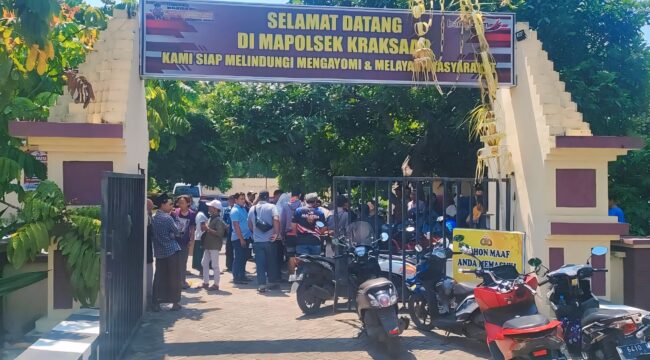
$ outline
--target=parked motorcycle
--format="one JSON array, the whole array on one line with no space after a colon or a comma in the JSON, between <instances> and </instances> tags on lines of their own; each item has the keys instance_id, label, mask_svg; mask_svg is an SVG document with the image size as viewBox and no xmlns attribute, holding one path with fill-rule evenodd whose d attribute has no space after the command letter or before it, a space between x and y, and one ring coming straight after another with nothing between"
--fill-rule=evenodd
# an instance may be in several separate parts
<instances>
[{"instance_id":1,"label":"parked motorcycle","mask_svg":"<svg viewBox=\"0 0 650 360\"><path fill-rule=\"evenodd\" d=\"M365 222L352 223L348 228L348 237L336 239L336 244L344 249L343 254L336 256L348 259L348 285L350 290L356 290L356 305L357 313L363 325L362 331L375 341L383 343L391 354L398 349L398 336L409 326L408 318L398 318L397 290L390 280L380 277L381 271L378 261L379 252L372 234L372 228ZM381 238L384 242L389 240L388 234L383 233Z\"/></svg>"},{"instance_id":2,"label":"parked motorcycle","mask_svg":"<svg viewBox=\"0 0 650 360\"><path fill-rule=\"evenodd\" d=\"M537 278L534 273L520 274L513 265L501 265L487 269L480 268L481 261L474 254L471 248L462 244L462 251L475 259L478 265L476 269L462 269L461 273L472 273L483 280L474 290L474 295L484 319L488 348L494 360L523 359L544 359L567 360L568 352L562 336L561 322L548 319L539 313L535 301L536 289L538 285ZM457 239L462 241L462 235Z\"/></svg>"},{"instance_id":3,"label":"parked motorcycle","mask_svg":"<svg viewBox=\"0 0 650 360\"><path fill-rule=\"evenodd\" d=\"M420 255L416 275L406 281L409 291L408 308L411 319L419 330L429 331L435 328L481 340L485 339L486 335L483 322L483 318L474 297L474 288L473 284L458 283L452 278L446 275L446 269L448 261L453 255L452 249L447 245L445 241L441 241L435 246L425 251L421 248L418 248Z\"/></svg>"},{"instance_id":4,"label":"parked motorcycle","mask_svg":"<svg viewBox=\"0 0 650 360\"><path fill-rule=\"evenodd\" d=\"M643 315L648 313L640 309L619 305L601 305L599 299L591 292L591 278L594 273L608 271L603 268L593 268L589 263L576 265L571 264L565 265L553 272L542 266L540 259L534 258L529 260L529 265L534 266L538 272L543 268L547 270L540 285L551 283L551 288L547 295L555 315L562 323L564 338L570 352L574 358L601 360L630 359L650 358L650 345L646 338L637 338L639 328L643 326L642 321ZM592 255L600 256L607 254L607 247L593 247Z\"/></svg>"},{"instance_id":5,"label":"parked motorcycle","mask_svg":"<svg viewBox=\"0 0 650 360\"><path fill-rule=\"evenodd\" d=\"M304 314L309 315L316 313L325 302L334 298L335 290L335 259L330 257L310 255L302 255L298 257L298 265L292 286L291 292L296 294L297 303ZM401 292L402 276L405 271L408 279L416 273L415 265L409 263L405 263L400 259L394 256L391 260L387 255L379 255L376 260L378 261L380 276L388 278L389 271L393 271L391 278L395 287L399 289L398 296ZM352 225L360 222L351 223L352 228L360 225ZM340 240L335 239L334 242L340 242Z\"/></svg>"}]
</instances>

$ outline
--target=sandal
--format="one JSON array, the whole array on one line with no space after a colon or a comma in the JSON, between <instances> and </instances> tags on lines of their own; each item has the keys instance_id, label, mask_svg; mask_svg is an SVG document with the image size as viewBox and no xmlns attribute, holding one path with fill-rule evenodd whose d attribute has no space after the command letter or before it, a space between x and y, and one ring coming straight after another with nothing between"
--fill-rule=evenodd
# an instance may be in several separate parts
<instances>
[{"instance_id":1,"label":"sandal","mask_svg":"<svg viewBox=\"0 0 650 360\"><path fill-rule=\"evenodd\" d=\"M217 285L213 285L208 288L206 289L209 291L219 291L219 286Z\"/></svg>"},{"instance_id":2,"label":"sandal","mask_svg":"<svg viewBox=\"0 0 650 360\"><path fill-rule=\"evenodd\" d=\"M208 283L203 283L202 288L208 290L210 289L210 287Z\"/></svg>"}]
</instances>

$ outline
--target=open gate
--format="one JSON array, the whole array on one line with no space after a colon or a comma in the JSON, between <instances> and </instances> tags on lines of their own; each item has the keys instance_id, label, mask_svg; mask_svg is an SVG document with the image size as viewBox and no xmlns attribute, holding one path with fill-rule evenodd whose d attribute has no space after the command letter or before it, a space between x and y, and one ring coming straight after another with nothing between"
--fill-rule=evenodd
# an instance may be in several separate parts
<instances>
[{"instance_id":1,"label":"open gate","mask_svg":"<svg viewBox=\"0 0 650 360\"><path fill-rule=\"evenodd\" d=\"M479 184L472 178L412 177L363 177L339 176L334 177L332 191L334 229L339 229L339 216L337 198L341 195L345 195L350 206L349 215L356 217L350 221L363 220L370 222L377 238L383 232L389 233L390 240L381 246L380 253L387 254L389 259L388 278L401 290L400 294L406 294L405 283L407 268L402 266L401 275L395 275L401 271L393 269L393 259L400 260L405 264L408 257L414 255L415 251L409 248L408 236L414 237L417 241L427 232L448 242L451 237L448 227L438 221L442 215L446 220L453 220L458 228L480 228L511 231L512 227L512 215L511 206L514 200L509 179L483 179ZM354 289L347 285L348 279L347 259L343 258L336 259L335 273L336 281L334 310L338 310L338 297L343 296L354 300ZM482 207L484 214L477 223L473 220L472 211L479 202ZM409 236L405 228L410 225L415 228ZM347 301L349 311L353 301ZM401 296L403 303L407 297ZM337 248L337 256L341 249Z\"/></svg>"},{"instance_id":2,"label":"open gate","mask_svg":"<svg viewBox=\"0 0 650 360\"><path fill-rule=\"evenodd\" d=\"M145 176L139 175L125 174L106 172L102 180L102 212L101 281L100 294L101 298L100 315L100 340L98 348L99 359L117 359L121 358L133 334L138 328L144 309L143 290L145 254Z\"/></svg>"}]
</instances>

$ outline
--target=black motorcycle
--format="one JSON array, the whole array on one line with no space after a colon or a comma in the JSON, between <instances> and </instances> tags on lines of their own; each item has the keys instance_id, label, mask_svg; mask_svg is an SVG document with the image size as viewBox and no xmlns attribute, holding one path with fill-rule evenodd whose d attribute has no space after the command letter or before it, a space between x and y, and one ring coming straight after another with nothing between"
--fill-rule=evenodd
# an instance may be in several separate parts
<instances>
[{"instance_id":1,"label":"black motorcycle","mask_svg":"<svg viewBox=\"0 0 650 360\"><path fill-rule=\"evenodd\" d=\"M302 255L298 257L299 262L295 277L291 278L293 282L291 292L296 294L297 303L304 314L309 315L316 313L325 301L334 300L335 290L335 278L336 262L334 258L312 255ZM358 242L355 238L367 236L374 241L374 233L371 226L366 222L358 221L350 224L346 235L332 240L332 242L342 244L349 241ZM388 277L388 272L393 271L392 279L396 282L401 279L403 263L401 259L395 257L391 259L384 255L377 255L375 259L379 267L379 276ZM415 272L413 264L407 264L406 274ZM348 247L343 246L344 254ZM370 229L369 234L364 232ZM317 226L322 227L322 223ZM363 229L363 233L358 229ZM377 250L373 247L373 252Z\"/></svg>"},{"instance_id":2,"label":"black motorcycle","mask_svg":"<svg viewBox=\"0 0 650 360\"><path fill-rule=\"evenodd\" d=\"M437 328L476 339L483 342L486 337L483 318L478 305L475 300L473 291L475 286L470 284L458 283L452 278L446 275L447 260L452 257L453 252L443 239L432 248L425 251L420 247L417 248L420 260L417 266L417 271L415 276L405 281L410 292L408 303L408 308L411 319L418 329L428 331Z\"/></svg>"},{"instance_id":3,"label":"black motorcycle","mask_svg":"<svg viewBox=\"0 0 650 360\"><path fill-rule=\"evenodd\" d=\"M369 338L385 345L389 353L396 354L399 350L399 337L408 326L408 318L398 318L398 296L397 289L391 281L381 276L382 272L379 263L379 250L376 246L377 242L373 237L372 227L367 222L357 222L350 225L347 230L347 236L334 241L341 251L335 258L347 259L348 274L345 286L348 291L348 299L354 299L357 314L363 325L362 330ZM381 240L385 242L389 239L389 235L383 232Z\"/></svg>"},{"instance_id":4,"label":"black motorcycle","mask_svg":"<svg viewBox=\"0 0 650 360\"><path fill-rule=\"evenodd\" d=\"M641 323L644 311L636 308L620 305L607 305L601 304L598 298L591 292L591 278L594 273L608 271L603 268L593 268L589 263L576 265L568 264L554 271L550 271L541 265L541 259L534 258L529 261L529 265L534 266L538 273L540 268L546 269L545 277L540 286L550 283L551 288L547 295L553 310L558 320L562 322L564 340L572 357L593 360L639 359L650 355L650 347L645 340L639 340L635 335ZM607 254L607 247L596 247L592 249L592 255L600 256Z\"/></svg>"}]
</instances>

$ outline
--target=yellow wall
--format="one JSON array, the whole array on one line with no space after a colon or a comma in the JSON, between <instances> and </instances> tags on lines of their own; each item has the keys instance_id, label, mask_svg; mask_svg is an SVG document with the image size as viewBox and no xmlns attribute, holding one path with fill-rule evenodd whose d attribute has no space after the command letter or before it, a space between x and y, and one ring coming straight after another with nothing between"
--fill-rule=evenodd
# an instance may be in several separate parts
<instances>
[{"instance_id":1,"label":"yellow wall","mask_svg":"<svg viewBox=\"0 0 650 360\"><path fill-rule=\"evenodd\" d=\"M3 307L4 315L3 324L9 339L19 339L27 331L31 330L36 320L47 314L48 304L47 297L42 296L47 293L48 281L45 279L41 281L14 292L4 298ZM18 270L14 269L12 265L6 265L3 270L3 276L9 276L21 273L47 270L47 263L43 262L29 263Z\"/></svg>"}]
</instances>

